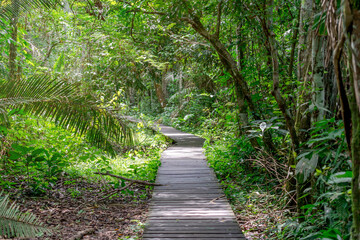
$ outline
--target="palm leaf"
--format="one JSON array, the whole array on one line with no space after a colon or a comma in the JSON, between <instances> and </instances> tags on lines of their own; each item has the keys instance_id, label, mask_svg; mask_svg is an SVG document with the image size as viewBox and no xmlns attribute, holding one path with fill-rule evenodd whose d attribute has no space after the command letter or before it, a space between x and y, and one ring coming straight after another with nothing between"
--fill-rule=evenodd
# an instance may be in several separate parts
<instances>
[{"instance_id":1,"label":"palm leaf","mask_svg":"<svg viewBox=\"0 0 360 240\"><path fill-rule=\"evenodd\" d=\"M112 113L112 109L108 109L100 106L94 97L90 95L83 95L79 93L79 87L75 84L71 84L59 79L52 79L48 75L43 76L34 76L28 79L24 79L15 81L6 81L0 85L0 123L5 124L9 124L7 109L21 109L36 116L40 116L51 119L57 124L67 129L74 130L76 134L86 135L89 141L99 147L113 153L113 142L120 143L124 145L132 145L134 142L132 130L127 127L119 117Z\"/></svg>"},{"instance_id":2,"label":"palm leaf","mask_svg":"<svg viewBox=\"0 0 360 240\"><path fill-rule=\"evenodd\" d=\"M31 9L43 7L48 8L52 8L56 6L59 2L59 0L0 0L0 17L3 18L10 20L11 18L18 17L23 12L27 12L31 10Z\"/></svg>"},{"instance_id":3,"label":"palm leaf","mask_svg":"<svg viewBox=\"0 0 360 240\"><path fill-rule=\"evenodd\" d=\"M15 203L11 204L8 198L8 194L2 197L3 193L2 191L0 194L0 236L7 237L35 237L40 234L47 233L51 233L50 229L44 226L44 224L32 213L28 212L24 213L20 211L18 206Z\"/></svg>"}]
</instances>

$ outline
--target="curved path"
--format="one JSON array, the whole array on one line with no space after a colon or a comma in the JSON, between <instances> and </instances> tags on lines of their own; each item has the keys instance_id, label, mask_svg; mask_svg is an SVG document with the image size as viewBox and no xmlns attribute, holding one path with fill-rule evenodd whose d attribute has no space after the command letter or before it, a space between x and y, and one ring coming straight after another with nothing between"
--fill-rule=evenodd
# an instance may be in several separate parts
<instances>
[{"instance_id":1,"label":"curved path","mask_svg":"<svg viewBox=\"0 0 360 240\"><path fill-rule=\"evenodd\" d=\"M151 201L149 216L143 237L144 240L176 240L205 239L209 240L232 239L246 239L240 229L229 204L226 199L213 171L207 165L202 147L205 140L194 135L185 133L164 125L160 125L159 131L176 141L174 145L163 152L161 159L162 164L159 168L156 183L164 185L155 187L153 197Z\"/></svg>"}]
</instances>

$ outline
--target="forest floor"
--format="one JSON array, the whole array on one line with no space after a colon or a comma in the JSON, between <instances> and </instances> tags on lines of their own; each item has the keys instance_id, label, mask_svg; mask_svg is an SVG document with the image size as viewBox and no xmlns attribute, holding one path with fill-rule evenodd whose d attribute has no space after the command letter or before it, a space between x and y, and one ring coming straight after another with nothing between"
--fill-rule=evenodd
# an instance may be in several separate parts
<instances>
[{"instance_id":1,"label":"forest floor","mask_svg":"<svg viewBox=\"0 0 360 240\"><path fill-rule=\"evenodd\" d=\"M53 234L50 236L45 235L37 239L43 240L48 239L57 240L70 239L82 231L94 229L91 233L85 235L82 239L86 240L95 239L99 240L122 239L141 239L144 224L148 210L148 205L151 194L151 189L140 185L133 185L123 193L116 194L112 199L107 198L101 201L99 201L115 189L108 186L104 186L102 182L90 182L84 178L75 178L63 177L43 196L33 197L20 195L16 198L16 202L20 203L22 212L28 211L37 215L41 221L54 230ZM26 240L33 240L30 237Z\"/></svg>"}]
</instances>

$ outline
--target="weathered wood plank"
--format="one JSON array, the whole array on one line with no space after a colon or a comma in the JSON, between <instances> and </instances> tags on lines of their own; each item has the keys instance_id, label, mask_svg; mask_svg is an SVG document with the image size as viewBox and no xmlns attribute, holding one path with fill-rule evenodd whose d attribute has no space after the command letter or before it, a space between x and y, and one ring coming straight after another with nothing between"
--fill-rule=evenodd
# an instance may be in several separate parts
<instances>
[{"instance_id":1,"label":"weathered wood plank","mask_svg":"<svg viewBox=\"0 0 360 240\"><path fill-rule=\"evenodd\" d=\"M157 191L157 194L163 193L178 194L216 194L220 196L223 194L221 189L215 189L217 188L209 189L200 189L188 188L186 189L165 189L161 189Z\"/></svg>"},{"instance_id":2,"label":"weathered wood plank","mask_svg":"<svg viewBox=\"0 0 360 240\"><path fill-rule=\"evenodd\" d=\"M218 234L214 233L171 233L147 233L145 232L143 236L143 238L155 237L160 238L158 237L175 238L189 238L189 237L193 238L197 237L208 238L214 238L218 239L219 238L224 238L228 237L243 238L244 236L243 234L239 233L222 233Z\"/></svg>"},{"instance_id":3,"label":"weathered wood plank","mask_svg":"<svg viewBox=\"0 0 360 240\"><path fill-rule=\"evenodd\" d=\"M229 226L238 226L238 223L234 220L236 219L224 219L220 220L210 219L201 219L200 221L195 219L180 219L172 221L161 219L152 219L152 221L147 223L147 225L152 226L170 226L168 227L175 226L183 226L187 227L192 226L220 226L224 227Z\"/></svg>"},{"instance_id":4,"label":"weathered wood plank","mask_svg":"<svg viewBox=\"0 0 360 240\"><path fill-rule=\"evenodd\" d=\"M230 237L226 238L227 237L223 238L216 237L214 238L207 238L209 237L203 238L198 238L200 237L193 238L189 237L183 238L166 238L162 237L160 238L154 237L156 238L152 237L146 237L148 238L143 238L143 240L175 240L173 239L180 240L207 240L211 239L222 240L246 240L246 238L234 238Z\"/></svg>"},{"instance_id":5,"label":"weathered wood plank","mask_svg":"<svg viewBox=\"0 0 360 240\"><path fill-rule=\"evenodd\" d=\"M147 233L150 234L181 234L185 232L188 234L233 234L241 234L239 231L239 229L208 229L204 228L204 229L199 228L193 229L184 228L175 230L170 230L167 228L163 228L165 229L151 230L147 230Z\"/></svg>"},{"instance_id":6,"label":"weathered wood plank","mask_svg":"<svg viewBox=\"0 0 360 240\"><path fill-rule=\"evenodd\" d=\"M151 219L172 220L176 220L174 221L183 220L196 220L200 221L205 220L219 220L219 221L223 220L230 219L234 218L234 216L207 216L199 215L195 215L193 216L157 216L147 218L151 221Z\"/></svg>"},{"instance_id":7,"label":"weathered wood plank","mask_svg":"<svg viewBox=\"0 0 360 240\"><path fill-rule=\"evenodd\" d=\"M169 231L176 231L180 230L183 232L184 229L188 230L186 231L192 230L190 231L197 230L201 230L199 231L208 230L218 230L222 231L229 230L236 230L238 233L239 229L238 225L233 224L235 225L223 226L218 226L220 225L212 226L205 225L201 226L188 226L184 227L183 225L177 226L170 226L166 225L164 226L150 225L146 226L147 231L151 232L154 231L164 231L162 230Z\"/></svg>"}]
</instances>

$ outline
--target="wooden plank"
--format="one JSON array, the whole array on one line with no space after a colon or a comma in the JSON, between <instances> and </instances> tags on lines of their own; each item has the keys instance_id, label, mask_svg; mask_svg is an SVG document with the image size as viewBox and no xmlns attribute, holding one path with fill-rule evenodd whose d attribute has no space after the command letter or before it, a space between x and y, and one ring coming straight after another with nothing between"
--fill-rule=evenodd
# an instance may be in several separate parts
<instances>
[{"instance_id":1,"label":"wooden plank","mask_svg":"<svg viewBox=\"0 0 360 240\"><path fill-rule=\"evenodd\" d=\"M162 175L157 178L157 181L168 180L172 181L173 180L190 180L195 181L195 184L198 181L207 180L212 181L216 181L218 180L214 177L216 176L206 175L195 175L197 176L191 175Z\"/></svg>"},{"instance_id":2,"label":"wooden plank","mask_svg":"<svg viewBox=\"0 0 360 240\"><path fill-rule=\"evenodd\" d=\"M197 215L195 216L153 216L155 217L150 216L149 218L150 222L152 219L171 220L176 220L174 221L183 220L220 220L218 221L222 220L233 219L234 217L234 215L224 216L209 216Z\"/></svg>"},{"instance_id":3,"label":"wooden plank","mask_svg":"<svg viewBox=\"0 0 360 240\"><path fill-rule=\"evenodd\" d=\"M238 225L220 226L219 225L213 226L206 225L200 226L188 226L184 227L183 225L173 226L167 226L169 225L161 226L153 225L149 225L145 227L146 230L150 232L159 231L167 231L171 232L173 231L177 231L181 230L182 232L185 228L188 232L189 231L201 230L199 231L208 230L218 230L222 231L224 230L228 230L230 231L235 230L239 233L239 229Z\"/></svg>"},{"instance_id":4,"label":"wooden plank","mask_svg":"<svg viewBox=\"0 0 360 240\"><path fill-rule=\"evenodd\" d=\"M181 176L195 177L198 176L211 176L212 174L212 172L210 171L204 170L206 171L192 171L191 173L189 169L189 172L185 171L158 171L158 174L162 176L174 176L172 177Z\"/></svg>"},{"instance_id":5,"label":"wooden plank","mask_svg":"<svg viewBox=\"0 0 360 240\"><path fill-rule=\"evenodd\" d=\"M151 202L150 205L151 206L157 205L158 206L167 206L184 207L192 205L193 206L200 207L217 206L221 205L222 206L226 206L227 203L226 200L217 200L216 202L212 202L208 200L200 199L194 199L192 200L160 200Z\"/></svg>"},{"instance_id":6,"label":"wooden plank","mask_svg":"<svg viewBox=\"0 0 360 240\"><path fill-rule=\"evenodd\" d=\"M157 194L162 193L166 193L183 194L197 194L195 193L202 194L217 194L220 196L222 196L222 189L217 188L207 189L200 189L188 188L186 189L158 189L156 192Z\"/></svg>"},{"instance_id":7,"label":"wooden plank","mask_svg":"<svg viewBox=\"0 0 360 240\"><path fill-rule=\"evenodd\" d=\"M220 226L224 227L229 226L234 226L234 225L238 226L238 223L234 220L236 219L224 219L220 220L212 219L203 219L199 221L200 220L194 219L180 219L173 221L166 220L162 219L153 219L150 223L150 221L146 223L146 225L153 226L187 226L185 227L194 226Z\"/></svg>"},{"instance_id":8,"label":"wooden plank","mask_svg":"<svg viewBox=\"0 0 360 240\"><path fill-rule=\"evenodd\" d=\"M217 237L215 238L211 238L205 237L207 238L201 238L197 237L195 238L187 237L185 238L176 238L176 240L207 240L211 239L222 240L246 240L246 238L235 238L229 237L221 238ZM168 238L160 237L162 238L154 237L146 237L148 238L143 238L143 240L174 240L174 238Z\"/></svg>"},{"instance_id":9,"label":"wooden plank","mask_svg":"<svg viewBox=\"0 0 360 240\"><path fill-rule=\"evenodd\" d=\"M161 211L159 210L151 212L148 217L173 217L177 218L182 217L203 216L204 218L209 217L219 217L223 218L228 217L234 217L234 215L230 210L226 210L220 209L221 210L216 209L203 211L198 211L195 209L196 210L178 211L163 210Z\"/></svg>"},{"instance_id":10,"label":"wooden plank","mask_svg":"<svg viewBox=\"0 0 360 240\"><path fill-rule=\"evenodd\" d=\"M170 199L182 201L182 200L201 199L205 199L210 200L218 198L222 196L222 195L217 193L213 194L203 193L205 194L200 193L192 194L171 193L156 192L155 194L154 192L152 199L156 200L160 199L159 200L167 199L166 200Z\"/></svg>"},{"instance_id":11,"label":"wooden plank","mask_svg":"<svg viewBox=\"0 0 360 240\"><path fill-rule=\"evenodd\" d=\"M222 193L222 187L221 189L218 185L200 186L184 186L184 187L173 185L164 185L166 186L161 186L161 187L156 189L157 192L165 191L170 190L174 191L178 191L183 190L181 191L194 190L209 190L213 189L218 190Z\"/></svg>"},{"instance_id":12,"label":"wooden plank","mask_svg":"<svg viewBox=\"0 0 360 240\"><path fill-rule=\"evenodd\" d=\"M215 182L212 182L208 183L194 183L186 184L186 183L179 185L181 184L172 183L165 185L160 186L156 186L154 190L155 191L159 189L165 188L169 188L170 187L174 189L179 189L194 188L198 187L203 188L210 188L212 187L221 188L219 184Z\"/></svg>"},{"instance_id":13,"label":"wooden plank","mask_svg":"<svg viewBox=\"0 0 360 240\"><path fill-rule=\"evenodd\" d=\"M200 184L198 183L209 184L213 183L215 182L210 180L212 179L197 179L199 180L193 179L163 179L159 180L156 180L156 183L159 184Z\"/></svg>"},{"instance_id":14,"label":"wooden plank","mask_svg":"<svg viewBox=\"0 0 360 240\"><path fill-rule=\"evenodd\" d=\"M222 205L218 205L211 207L212 206L197 205L197 207L196 207L189 205L179 205L162 203L158 205L150 205L150 210L168 209L169 210L174 209L178 210L179 209L194 209L198 208L205 209L224 209L231 210L231 208L227 206Z\"/></svg>"},{"instance_id":15,"label":"wooden plank","mask_svg":"<svg viewBox=\"0 0 360 240\"><path fill-rule=\"evenodd\" d=\"M192 229L184 228L176 230L170 230L167 228L163 228L165 229L153 230L147 230L147 233L150 234L180 234L186 232L186 234L230 234L241 234L241 233L238 228L236 229L205 229L207 228L201 229L202 228Z\"/></svg>"},{"instance_id":16,"label":"wooden plank","mask_svg":"<svg viewBox=\"0 0 360 240\"><path fill-rule=\"evenodd\" d=\"M195 238L201 237L204 238L217 238L215 239L228 237L239 238L243 238L244 236L243 234L239 233L222 233L218 234L214 233L175 233L147 233L145 232L143 236L143 238L155 237L160 238L158 237L175 238L190 238L188 237Z\"/></svg>"}]
</instances>

